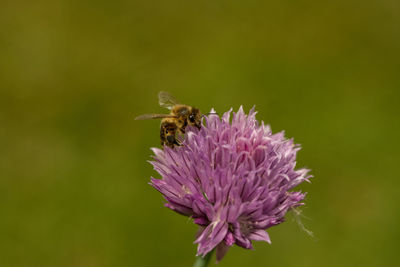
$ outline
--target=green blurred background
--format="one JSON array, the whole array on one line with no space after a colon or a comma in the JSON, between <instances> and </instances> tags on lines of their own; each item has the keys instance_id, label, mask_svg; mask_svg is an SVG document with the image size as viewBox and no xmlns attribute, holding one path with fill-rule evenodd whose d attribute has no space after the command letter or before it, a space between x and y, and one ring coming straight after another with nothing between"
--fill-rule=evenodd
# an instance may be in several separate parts
<instances>
[{"instance_id":1,"label":"green blurred background","mask_svg":"<svg viewBox=\"0 0 400 267\"><path fill-rule=\"evenodd\" d=\"M135 115L151 112L164 112L157 104L157 91L167 90L182 101L208 111L213 107L220 113L243 105L246 111L256 104L259 119L271 124L274 132L283 130L303 147L298 156L298 166L308 166L315 177L310 184L302 185L301 189L308 192L303 222L317 237L311 238L288 216L287 222L269 230L273 244L257 243L253 252L234 247L218 266L396 266L400 240L399 183L400 5L398 0L280 1L65 1L4 1L0 2L0 266L94 266L192 266L196 247L193 243L196 226L189 220L163 207L161 195L148 185L150 175L159 177L146 161L150 159L150 147L159 146L158 131L159 123L155 121L133 121Z\"/></svg>"}]
</instances>

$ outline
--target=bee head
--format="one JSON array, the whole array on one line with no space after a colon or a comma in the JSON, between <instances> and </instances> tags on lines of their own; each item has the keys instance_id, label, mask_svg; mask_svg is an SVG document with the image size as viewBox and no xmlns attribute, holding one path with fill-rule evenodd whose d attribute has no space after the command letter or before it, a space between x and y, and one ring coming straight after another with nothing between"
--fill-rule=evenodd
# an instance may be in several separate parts
<instances>
[{"instance_id":1,"label":"bee head","mask_svg":"<svg viewBox=\"0 0 400 267\"><path fill-rule=\"evenodd\" d=\"M199 109L193 107L188 117L188 121L189 125L194 126L199 129L201 128L201 114L199 110Z\"/></svg>"}]
</instances>

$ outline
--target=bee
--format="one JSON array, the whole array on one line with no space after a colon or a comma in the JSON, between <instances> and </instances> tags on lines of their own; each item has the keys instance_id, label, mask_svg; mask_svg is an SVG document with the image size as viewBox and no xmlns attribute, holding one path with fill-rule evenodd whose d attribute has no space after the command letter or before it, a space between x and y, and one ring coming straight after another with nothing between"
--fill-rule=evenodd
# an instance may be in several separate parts
<instances>
[{"instance_id":1,"label":"bee","mask_svg":"<svg viewBox=\"0 0 400 267\"><path fill-rule=\"evenodd\" d=\"M179 146L181 145L177 139L177 133L184 135L187 126L192 126L201 129L201 121L202 115L199 109L188 105L181 104L170 94L166 92L160 92L158 95L159 105L170 110L170 114L144 114L139 116L135 118L135 120L156 119L161 119L160 132L160 140L162 146L166 145L172 148L176 145Z\"/></svg>"}]
</instances>

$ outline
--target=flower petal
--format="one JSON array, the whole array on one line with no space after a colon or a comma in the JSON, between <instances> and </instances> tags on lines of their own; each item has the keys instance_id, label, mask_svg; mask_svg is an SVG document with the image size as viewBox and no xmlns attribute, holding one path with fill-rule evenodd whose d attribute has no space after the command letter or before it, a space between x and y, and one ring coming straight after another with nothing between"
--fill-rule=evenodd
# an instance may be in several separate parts
<instances>
[{"instance_id":1,"label":"flower petal","mask_svg":"<svg viewBox=\"0 0 400 267\"><path fill-rule=\"evenodd\" d=\"M263 241L267 242L271 244L271 242L270 238L268 234L265 230L256 230L249 235L249 239L259 241Z\"/></svg>"}]
</instances>

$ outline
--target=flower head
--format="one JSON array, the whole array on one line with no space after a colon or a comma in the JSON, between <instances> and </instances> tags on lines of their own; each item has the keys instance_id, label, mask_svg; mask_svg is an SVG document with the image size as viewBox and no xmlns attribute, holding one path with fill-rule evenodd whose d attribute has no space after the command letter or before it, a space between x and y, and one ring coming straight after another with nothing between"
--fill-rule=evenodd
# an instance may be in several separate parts
<instances>
[{"instance_id":1,"label":"flower head","mask_svg":"<svg viewBox=\"0 0 400 267\"><path fill-rule=\"evenodd\" d=\"M154 159L151 163L163 179L151 178L151 185L164 195L166 201L165 206L181 214L191 217L201 227L196 240L198 247L198 254L203 256L215 248L217 253L217 260L221 260L228 248L234 244L247 249L252 249L252 240L271 242L269 236L265 230L284 221L285 214L290 209L303 204L304 193L290 191L296 186L312 177L307 174L309 170L301 169L295 170L296 161L296 154L300 147L294 144L292 139L285 139L283 132L272 134L269 126L256 121L254 107L246 116L241 106L230 122L231 109L220 118L214 114L205 118L205 124L200 130L188 128L183 145L172 149L166 146L163 150L152 148L155 154Z\"/></svg>"}]
</instances>

